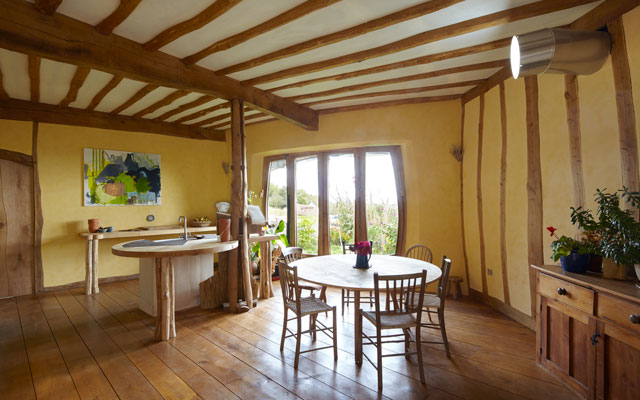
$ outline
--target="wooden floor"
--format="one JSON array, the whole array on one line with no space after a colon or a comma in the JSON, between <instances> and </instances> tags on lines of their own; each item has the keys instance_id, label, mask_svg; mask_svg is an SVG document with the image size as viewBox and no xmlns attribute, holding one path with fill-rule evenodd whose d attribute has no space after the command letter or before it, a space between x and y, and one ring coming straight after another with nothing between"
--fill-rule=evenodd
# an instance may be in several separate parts
<instances>
[{"instance_id":1,"label":"wooden floor","mask_svg":"<svg viewBox=\"0 0 640 400\"><path fill-rule=\"evenodd\" d=\"M125 398L133 399L177 398L324 399L336 398L453 399L575 399L573 395L554 378L535 364L535 336L533 332L485 306L465 301L449 301L446 315L453 358L448 361L440 345L425 345L423 349L427 386L420 384L416 361L398 357L384 359L384 391L377 394L376 371L367 361L360 368L354 364L352 310L342 318L338 311L339 359L335 364L331 349L303 354L297 373L293 368L295 342L289 338L283 355L279 351L282 317L282 300L277 286L277 297L261 302L256 309L248 313L233 315L221 312L208 312L195 309L177 313L177 337L169 342L154 342L153 337L154 320L137 309L137 280L102 285L100 294L85 297L80 290L60 291L43 295L0 300L0 398L7 399ZM340 305L339 291L329 291L329 303ZM329 338L318 336L319 347ZM303 346L312 344L306 337Z\"/></svg>"}]
</instances>

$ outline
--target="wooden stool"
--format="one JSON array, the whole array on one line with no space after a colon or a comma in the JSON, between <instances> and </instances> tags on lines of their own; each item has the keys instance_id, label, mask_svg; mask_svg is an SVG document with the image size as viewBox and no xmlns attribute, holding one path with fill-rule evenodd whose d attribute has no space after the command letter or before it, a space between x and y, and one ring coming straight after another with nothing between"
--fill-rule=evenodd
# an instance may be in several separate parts
<instances>
[{"instance_id":1,"label":"wooden stool","mask_svg":"<svg viewBox=\"0 0 640 400\"><path fill-rule=\"evenodd\" d=\"M458 299L462 296L461 285L463 278L456 276L449 276L447 295L451 295L454 299Z\"/></svg>"}]
</instances>

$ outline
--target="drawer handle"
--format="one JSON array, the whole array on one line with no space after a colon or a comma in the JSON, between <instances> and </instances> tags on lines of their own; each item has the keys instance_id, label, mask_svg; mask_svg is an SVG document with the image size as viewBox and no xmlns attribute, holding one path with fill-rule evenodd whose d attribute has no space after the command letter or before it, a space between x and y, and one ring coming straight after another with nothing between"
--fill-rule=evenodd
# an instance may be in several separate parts
<instances>
[{"instance_id":1,"label":"drawer handle","mask_svg":"<svg viewBox=\"0 0 640 400\"><path fill-rule=\"evenodd\" d=\"M557 291L558 295L567 295L567 290L564 288L558 288Z\"/></svg>"},{"instance_id":2,"label":"drawer handle","mask_svg":"<svg viewBox=\"0 0 640 400\"><path fill-rule=\"evenodd\" d=\"M631 314L629 318L631 323L634 324L640 324L640 314Z\"/></svg>"}]
</instances>

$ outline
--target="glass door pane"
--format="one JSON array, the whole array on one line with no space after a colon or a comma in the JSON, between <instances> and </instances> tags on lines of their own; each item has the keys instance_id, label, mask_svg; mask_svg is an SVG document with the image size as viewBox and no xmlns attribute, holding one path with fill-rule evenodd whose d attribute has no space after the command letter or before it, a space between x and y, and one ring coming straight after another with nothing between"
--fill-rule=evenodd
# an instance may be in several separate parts
<instances>
[{"instance_id":1,"label":"glass door pane","mask_svg":"<svg viewBox=\"0 0 640 400\"><path fill-rule=\"evenodd\" d=\"M387 152L366 152L366 207L368 240L372 241L374 254L395 254L398 228L398 211L396 185L391 155Z\"/></svg>"},{"instance_id":2,"label":"glass door pane","mask_svg":"<svg viewBox=\"0 0 640 400\"><path fill-rule=\"evenodd\" d=\"M269 183L267 199L267 213L268 223L271 225L277 225L283 220L285 224L285 231L286 233L287 215L287 171L286 160L282 159L283 160L272 161L269 166Z\"/></svg>"},{"instance_id":3,"label":"glass door pane","mask_svg":"<svg viewBox=\"0 0 640 400\"><path fill-rule=\"evenodd\" d=\"M355 193L355 159L353 154L336 154L328 156L328 192L329 214L330 244L330 254L342 254L343 252L341 241L344 240L349 244L353 243L354 237Z\"/></svg>"},{"instance_id":4,"label":"glass door pane","mask_svg":"<svg viewBox=\"0 0 640 400\"><path fill-rule=\"evenodd\" d=\"M309 156L295 159L295 172L296 192L295 196L296 212L296 245L302 248L304 254L318 254L318 223L319 219L318 194L318 161L317 156Z\"/></svg>"}]
</instances>

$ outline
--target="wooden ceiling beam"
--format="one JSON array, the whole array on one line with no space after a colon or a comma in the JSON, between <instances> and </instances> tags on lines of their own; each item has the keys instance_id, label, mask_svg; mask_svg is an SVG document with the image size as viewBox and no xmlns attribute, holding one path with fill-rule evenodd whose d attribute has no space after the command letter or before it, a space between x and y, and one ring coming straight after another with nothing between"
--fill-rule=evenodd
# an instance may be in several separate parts
<instances>
[{"instance_id":1,"label":"wooden ceiling beam","mask_svg":"<svg viewBox=\"0 0 640 400\"><path fill-rule=\"evenodd\" d=\"M258 113L252 114L248 116L245 115L244 119L245 121L249 121L255 119L264 117L269 115L265 113L260 112ZM227 121L212 125L207 128L216 129L220 129L226 125L227 125L231 122L230 121ZM231 117L231 114L225 114L226 117L229 118ZM246 107L245 110L246 112Z\"/></svg>"},{"instance_id":2,"label":"wooden ceiling beam","mask_svg":"<svg viewBox=\"0 0 640 400\"><path fill-rule=\"evenodd\" d=\"M9 99L9 97L4 88L3 79L3 75L1 69L0 72L0 100L5 100Z\"/></svg>"},{"instance_id":3,"label":"wooden ceiling beam","mask_svg":"<svg viewBox=\"0 0 640 400\"><path fill-rule=\"evenodd\" d=\"M166 29L144 44L143 47L149 51L154 51L159 49L169 43L189 33L201 28L225 13L239 3L242 0L218 0L195 16L187 20Z\"/></svg>"},{"instance_id":4,"label":"wooden ceiling beam","mask_svg":"<svg viewBox=\"0 0 640 400\"><path fill-rule=\"evenodd\" d=\"M195 112L190 114L182 117L173 122L180 123L184 123L191 120L202 117L215 111L220 109L229 108L231 103L226 102Z\"/></svg>"},{"instance_id":5,"label":"wooden ceiling beam","mask_svg":"<svg viewBox=\"0 0 640 400\"><path fill-rule=\"evenodd\" d=\"M251 39L302 17L322 8L326 7L341 0L308 0L303 3L265 22L239 33L218 41L202 50L182 59L188 65L194 64L206 57L221 51L227 50Z\"/></svg>"},{"instance_id":6,"label":"wooden ceiling beam","mask_svg":"<svg viewBox=\"0 0 640 400\"><path fill-rule=\"evenodd\" d=\"M473 80L442 84L415 88L401 89L386 91L366 93L346 96L336 98L326 99L305 103L306 106L313 106L313 105L330 103L340 101L353 100L358 99L384 96L395 95L419 93L430 91L471 86L476 86L485 83L487 79L481 79L477 80Z\"/></svg>"},{"instance_id":7,"label":"wooden ceiling beam","mask_svg":"<svg viewBox=\"0 0 640 400\"><path fill-rule=\"evenodd\" d=\"M147 84L135 93L135 94L122 104L111 111L110 114L114 115L118 114L131 106L144 97L152 91L158 88L159 86L155 84Z\"/></svg>"},{"instance_id":8,"label":"wooden ceiling beam","mask_svg":"<svg viewBox=\"0 0 640 400\"><path fill-rule=\"evenodd\" d=\"M193 124L189 124L189 126L194 127L201 127L224 119L230 117L231 113L227 114L224 114L216 116L197 122Z\"/></svg>"},{"instance_id":9,"label":"wooden ceiling beam","mask_svg":"<svg viewBox=\"0 0 640 400\"><path fill-rule=\"evenodd\" d=\"M295 96L288 97L288 99L295 101L311 98L323 97L335 94L343 93L378 86L415 80L424 79L464 72L487 69L505 67L508 63L508 59L468 65L439 70L413 75L370 82L327 90L320 92L309 93Z\"/></svg>"},{"instance_id":10,"label":"wooden ceiling beam","mask_svg":"<svg viewBox=\"0 0 640 400\"><path fill-rule=\"evenodd\" d=\"M187 125L175 124L119 115L113 115L106 113L45 104L13 99L11 100L0 101L0 119L27 121L37 121L45 123L92 127L111 130L159 134L185 138L225 141L225 133L211 129L196 129Z\"/></svg>"},{"instance_id":11,"label":"wooden ceiling beam","mask_svg":"<svg viewBox=\"0 0 640 400\"><path fill-rule=\"evenodd\" d=\"M70 87L65 97L59 104L60 107L67 107L68 105L76 100L78 92L84 83L90 71L88 68L82 67L78 67L75 72L70 84Z\"/></svg>"},{"instance_id":12,"label":"wooden ceiling beam","mask_svg":"<svg viewBox=\"0 0 640 400\"><path fill-rule=\"evenodd\" d=\"M511 41L511 37L490 42L458 49L443 52L397 62L350 72L312 79L293 83L269 89L269 91L274 92L286 89L300 87L322 82L343 80L371 74L384 72L392 70L431 63L472 54L480 53L508 46Z\"/></svg>"},{"instance_id":13,"label":"wooden ceiling beam","mask_svg":"<svg viewBox=\"0 0 640 400\"><path fill-rule=\"evenodd\" d=\"M487 79L484 83L473 88L468 91L462 95L462 103L464 104L476 97L488 91L495 86L499 85L499 84L507 79L512 76L511 70L509 66L505 66L496 72Z\"/></svg>"},{"instance_id":14,"label":"wooden ceiling beam","mask_svg":"<svg viewBox=\"0 0 640 400\"><path fill-rule=\"evenodd\" d=\"M162 99L150 105L142 110L138 112L133 115L135 117L142 117L146 115L154 112L160 108L169 105L175 101L191 93L185 90L178 90L168 95Z\"/></svg>"},{"instance_id":15,"label":"wooden ceiling beam","mask_svg":"<svg viewBox=\"0 0 640 400\"><path fill-rule=\"evenodd\" d=\"M426 15L440 10L461 1L462 0L431 0L431 1L416 5L358 25L343 30L319 37L278 50L216 71L219 74L226 75L235 72L248 69L273 61L298 54L323 46L353 38L396 24Z\"/></svg>"},{"instance_id":16,"label":"wooden ceiling beam","mask_svg":"<svg viewBox=\"0 0 640 400\"><path fill-rule=\"evenodd\" d=\"M62 2L62 0L35 0L34 5L38 11L46 15L50 16L54 14Z\"/></svg>"},{"instance_id":17,"label":"wooden ceiling beam","mask_svg":"<svg viewBox=\"0 0 640 400\"><path fill-rule=\"evenodd\" d=\"M584 30L596 30L605 27L610 22L636 7L640 5L640 0L607 0L584 15L569 25L569 29Z\"/></svg>"},{"instance_id":18,"label":"wooden ceiling beam","mask_svg":"<svg viewBox=\"0 0 640 400\"><path fill-rule=\"evenodd\" d=\"M157 117L153 119L159 121L164 121L173 116L189 110L191 109L207 103L216 99L216 97L207 95L204 95L199 98L195 100L168 111Z\"/></svg>"},{"instance_id":19,"label":"wooden ceiling beam","mask_svg":"<svg viewBox=\"0 0 640 400\"><path fill-rule=\"evenodd\" d=\"M486 15L428 31L397 41L373 48L321 61L285 69L248 80L242 83L253 85L275 81L287 78L358 62L394 53L441 40L491 27L570 8L595 1L593 0L566 0L562 1L552 0L544 0L487 15ZM217 71L218 73L227 74L230 67Z\"/></svg>"},{"instance_id":20,"label":"wooden ceiling beam","mask_svg":"<svg viewBox=\"0 0 640 400\"><path fill-rule=\"evenodd\" d=\"M111 34L115 28L121 24L137 7L140 4L141 0L120 0L118 7L107 17L94 28L99 32L105 35Z\"/></svg>"},{"instance_id":21,"label":"wooden ceiling beam","mask_svg":"<svg viewBox=\"0 0 640 400\"><path fill-rule=\"evenodd\" d=\"M28 73L30 81L30 100L33 102L39 102L40 98L40 74L41 58L33 55L28 55Z\"/></svg>"},{"instance_id":22,"label":"wooden ceiling beam","mask_svg":"<svg viewBox=\"0 0 640 400\"><path fill-rule=\"evenodd\" d=\"M180 59L158 51L152 52L145 51L140 44L116 35L101 35L90 25L57 13L50 17L42 15L27 2L12 0L0 0L0 48L42 57L102 71L130 79L172 88L192 91L210 95L225 99L241 99L270 114L301 126L310 130L317 130L318 116L315 111L262 90L241 83L233 79L216 74L212 71L195 65L187 67Z\"/></svg>"},{"instance_id":23,"label":"wooden ceiling beam","mask_svg":"<svg viewBox=\"0 0 640 400\"><path fill-rule=\"evenodd\" d=\"M94 97L86 109L87 111L91 111L95 109L106 95L112 90L124 79L120 76L114 76Z\"/></svg>"},{"instance_id":24,"label":"wooden ceiling beam","mask_svg":"<svg viewBox=\"0 0 640 400\"><path fill-rule=\"evenodd\" d=\"M388 101L362 104L347 106L323 109L318 110L318 113L322 115L343 112L392 106L411 104L419 104L423 103L436 102L456 100L460 99L460 95L448 95L446 96L435 96L415 98Z\"/></svg>"}]
</instances>

